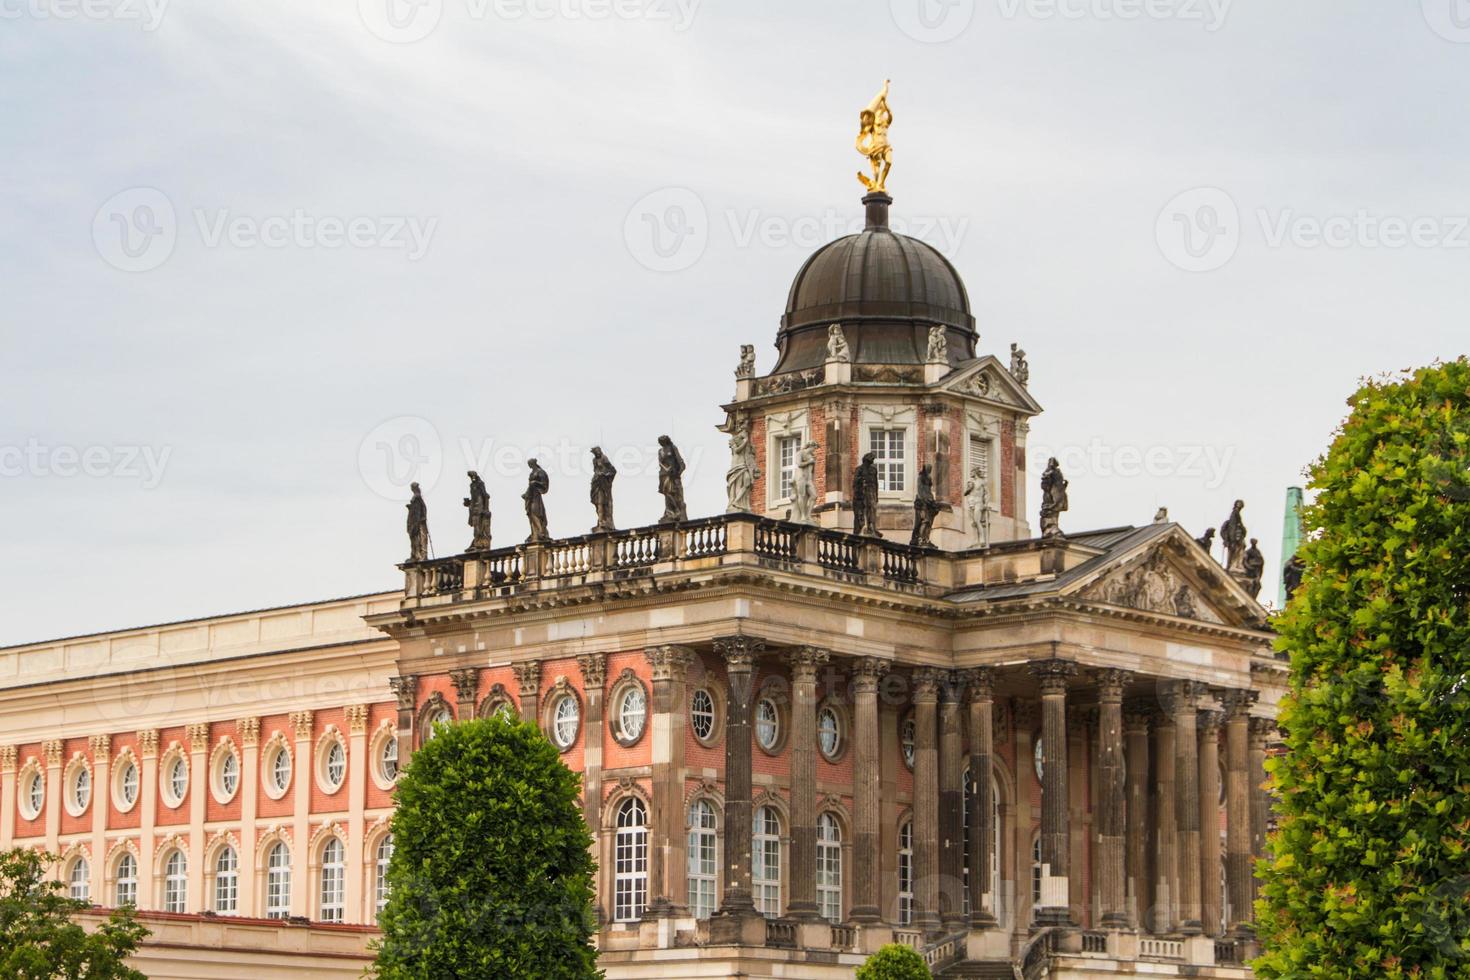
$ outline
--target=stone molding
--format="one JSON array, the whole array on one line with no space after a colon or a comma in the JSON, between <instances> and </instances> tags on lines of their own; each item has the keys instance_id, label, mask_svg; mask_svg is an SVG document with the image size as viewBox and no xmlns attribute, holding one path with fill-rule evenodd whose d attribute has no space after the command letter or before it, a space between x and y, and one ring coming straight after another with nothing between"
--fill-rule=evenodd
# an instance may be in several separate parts
<instances>
[{"instance_id":1,"label":"stone molding","mask_svg":"<svg viewBox=\"0 0 1470 980\"><path fill-rule=\"evenodd\" d=\"M397 707L401 710L412 710L415 706L417 697L418 675L404 675L397 677L390 678L389 682L390 688L396 699Z\"/></svg>"},{"instance_id":2,"label":"stone molding","mask_svg":"<svg viewBox=\"0 0 1470 980\"><path fill-rule=\"evenodd\" d=\"M512 671L519 687L519 693L522 698L538 696L542 672L542 667L540 661L529 661L512 665Z\"/></svg>"}]
</instances>

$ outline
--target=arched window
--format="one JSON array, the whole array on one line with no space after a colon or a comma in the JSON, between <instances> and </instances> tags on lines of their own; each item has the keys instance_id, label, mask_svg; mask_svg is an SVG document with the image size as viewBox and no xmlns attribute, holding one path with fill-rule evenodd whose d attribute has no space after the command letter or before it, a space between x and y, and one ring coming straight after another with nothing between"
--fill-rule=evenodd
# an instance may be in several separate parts
<instances>
[{"instance_id":1,"label":"arched window","mask_svg":"<svg viewBox=\"0 0 1470 980\"><path fill-rule=\"evenodd\" d=\"M573 694L564 694L554 703L552 711L552 733L553 741L559 749L564 751L571 748L576 742L580 725L580 704Z\"/></svg>"},{"instance_id":2,"label":"arched window","mask_svg":"<svg viewBox=\"0 0 1470 980\"><path fill-rule=\"evenodd\" d=\"M900 826L898 839L898 917L900 925L907 926L912 924L914 899L913 859L913 827L911 821L906 821Z\"/></svg>"},{"instance_id":3,"label":"arched window","mask_svg":"<svg viewBox=\"0 0 1470 980\"><path fill-rule=\"evenodd\" d=\"M841 719L836 708L829 705L820 710L817 721L817 734L819 750L828 761L837 761L843 748Z\"/></svg>"},{"instance_id":4,"label":"arched window","mask_svg":"<svg viewBox=\"0 0 1470 980\"><path fill-rule=\"evenodd\" d=\"M648 872L648 844L646 811L641 799L630 797L622 802L617 812L614 848L614 920L618 922L636 922L642 915L647 902Z\"/></svg>"},{"instance_id":5,"label":"arched window","mask_svg":"<svg viewBox=\"0 0 1470 980\"><path fill-rule=\"evenodd\" d=\"M374 902L375 914L380 917L388 901L389 887L387 874L394 848L393 834L386 834L378 844L375 853L374 876Z\"/></svg>"},{"instance_id":6,"label":"arched window","mask_svg":"<svg viewBox=\"0 0 1470 980\"><path fill-rule=\"evenodd\" d=\"M333 790L341 787L346 776L347 762L345 749L340 742L333 740L328 747L324 761L324 772L326 788Z\"/></svg>"},{"instance_id":7,"label":"arched window","mask_svg":"<svg viewBox=\"0 0 1470 980\"><path fill-rule=\"evenodd\" d=\"M70 898L80 901L90 901L90 869L89 864L85 857L79 855L71 864L68 876L69 894Z\"/></svg>"},{"instance_id":8,"label":"arched window","mask_svg":"<svg viewBox=\"0 0 1470 980\"><path fill-rule=\"evenodd\" d=\"M124 807L130 809L137 799L139 791L139 771L137 765L129 758L122 765L118 779L118 794Z\"/></svg>"},{"instance_id":9,"label":"arched window","mask_svg":"<svg viewBox=\"0 0 1470 980\"><path fill-rule=\"evenodd\" d=\"M222 846L216 856L214 871L213 906L215 912L219 914L236 914L238 907L238 854L231 845Z\"/></svg>"},{"instance_id":10,"label":"arched window","mask_svg":"<svg viewBox=\"0 0 1470 980\"><path fill-rule=\"evenodd\" d=\"M164 872L163 911L181 913L186 911L187 899L187 862L182 850L174 849L166 859Z\"/></svg>"},{"instance_id":11,"label":"arched window","mask_svg":"<svg viewBox=\"0 0 1470 980\"><path fill-rule=\"evenodd\" d=\"M755 811L753 824L752 871L753 896L757 910L767 917L778 917L781 913L781 862L780 819L773 807L763 806Z\"/></svg>"},{"instance_id":12,"label":"arched window","mask_svg":"<svg viewBox=\"0 0 1470 980\"><path fill-rule=\"evenodd\" d=\"M757 740L761 747L767 751L775 751L780 741L780 720L779 711L774 701L769 698L763 698L756 704L755 721L755 729Z\"/></svg>"},{"instance_id":13,"label":"arched window","mask_svg":"<svg viewBox=\"0 0 1470 980\"><path fill-rule=\"evenodd\" d=\"M707 689L700 688L694 691L691 700L691 726L696 738L703 742L710 740L714 734L716 722L716 710L713 697Z\"/></svg>"},{"instance_id":14,"label":"arched window","mask_svg":"<svg viewBox=\"0 0 1470 980\"><path fill-rule=\"evenodd\" d=\"M345 850L340 840L331 836L323 848L320 875L319 906L321 922L342 922L344 915L345 867Z\"/></svg>"},{"instance_id":15,"label":"arched window","mask_svg":"<svg viewBox=\"0 0 1470 980\"><path fill-rule=\"evenodd\" d=\"M292 760L289 752L283 745L275 748L271 757L270 766L270 778L271 786L278 794L283 793L290 785L292 769Z\"/></svg>"},{"instance_id":16,"label":"arched window","mask_svg":"<svg viewBox=\"0 0 1470 980\"><path fill-rule=\"evenodd\" d=\"M266 881L266 918L285 919L290 913L291 870L289 849L284 842L278 841L271 846L267 858Z\"/></svg>"},{"instance_id":17,"label":"arched window","mask_svg":"<svg viewBox=\"0 0 1470 980\"><path fill-rule=\"evenodd\" d=\"M829 813L824 813L818 818L816 861L816 884L819 913L830 922L840 923L842 916L842 862L841 831L836 819Z\"/></svg>"},{"instance_id":18,"label":"arched window","mask_svg":"<svg viewBox=\"0 0 1470 980\"><path fill-rule=\"evenodd\" d=\"M219 772L219 783L221 794L227 799L232 798L239 784L240 769L239 760L233 751L226 751L221 760Z\"/></svg>"},{"instance_id":19,"label":"arched window","mask_svg":"<svg viewBox=\"0 0 1470 980\"><path fill-rule=\"evenodd\" d=\"M1040 906L1042 895L1042 872L1040 835L1033 839L1032 856L1031 883L1031 892L1033 911Z\"/></svg>"},{"instance_id":20,"label":"arched window","mask_svg":"<svg viewBox=\"0 0 1470 980\"><path fill-rule=\"evenodd\" d=\"M383 739L380 750L379 761L379 771L383 780L390 783L397 779L398 771L398 740L396 736L390 734Z\"/></svg>"},{"instance_id":21,"label":"arched window","mask_svg":"<svg viewBox=\"0 0 1470 980\"><path fill-rule=\"evenodd\" d=\"M83 766L78 766L73 779L71 791L73 805L77 811L84 811L90 802L91 786L91 775L89 770Z\"/></svg>"},{"instance_id":22,"label":"arched window","mask_svg":"<svg viewBox=\"0 0 1470 980\"><path fill-rule=\"evenodd\" d=\"M716 910L716 879L718 863L717 850L718 844L716 815L713 807L707 800L699 799L691 805L689 813L688 850L688 901L692 914L699 919L708 919Z\"/></svg>"},{"instance_id":23,"label":"arched window","mask_svg":"<svg viewBox=\"0 0 1470 980\"><path fill-rule=\"evenodd\" d=\"M136 859L130 852L125 852L119 860L115 881L115 904L119 906L136 905L138 880Z\"/></svg>"},{"instance_id":24,"label":"arched window","mask_svg":"<svg viewBox=\"0 0 1470 980\"><path fill-rule=\"evenodd\" d=\"M169 766L168 787L169 791L167 796L173 806L177 806L183 801L188 789L188 763L181 755L174 758Z\"/></svg>"},{"instance_id":25,"label":"arched window","mask_svg":"<svg viewBox=\"0 0 1470 980\"><path fill-rule=\"evenodd\" d=\"M916 725L913 718L909 717L903 721L900 727L900 733L901 753L906 766L911 770L915 767L916 753Z\"/></svg>"}]
</instances>

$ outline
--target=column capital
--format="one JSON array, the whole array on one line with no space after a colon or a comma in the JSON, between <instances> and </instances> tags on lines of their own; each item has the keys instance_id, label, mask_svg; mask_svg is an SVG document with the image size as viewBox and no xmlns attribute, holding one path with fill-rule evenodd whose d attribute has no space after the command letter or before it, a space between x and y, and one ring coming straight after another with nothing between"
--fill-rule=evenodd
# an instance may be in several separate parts
<instances>
[{"instance_id":1,"label":"column capital","mask_svg":"<svg viewBox=\"0 0 1470 980\"><path fill-rule=\"evenodd\" d=\"M1094 676L1098 687L1100 701L1121 704L1124 688L1132 676L1132 672L1124 669L1108 668L1095 671Z\"/></svg>"},{"instance_id":2,"label":"column capital","mask_svg":"<svg viewBox=\"0 0 1470 980\"><path fill-rule=\"evenodd\" d=\"M528 661L512 664L512 671L518 685L519 693L522 698L536 696L539 692L542 669L540 661Z\"/></svg>"},{"instance_id":3,"label":"column capital","mask_svg":"<svg viewBox=\"0 0 1470 980\"><path fill-rule=\"evenodd\" d=\"M1129 701L1124 704L1124 725L1125 733L1132 734L1147 734L1150 728L1150 724L1154 719L1155 713L1150 705L1137 701Z\"/></svg>"},{"instance_id":4,"label":"column capital","mask_svg":"<svg viewBox=\"0 0 1470 980\"><path fill-rule=\"evenodd\" d=\"M600 690L605 687L607 670L607 656L602 653L581 654L576 658L584 683L584 692L590 690Z\"/></svg>"},{"instance_id":5,"label":"column capital","mask_svg":"<svg viewBox=\"0 0 1470 980\"><path fill-rule=\"evenodd\" d=\"M714 639L714 651L725 660L727 671L737 671L748 672L753 670L755 661L765 652L765 645L763 640L742 635L735 635Z\"/></svg>"},{"instance_id":6,"label":"column capital","mask_svg":"<svg viewBox=\"0 0 1470 980\"><path fill-rule=\"evenodd\" d=\"M651 668L653 681L682 680L686 676L687 670L696 657L694 651L689 647L674 645L661 645L645 649L644 655Z\"/></svg>"},{"instance_id":7,"label":"column capital","mask_svg":"<svg viewBox=\"0 0 1470 980\"><path fill-rule=\"evenodd\" d=\"M1198 699L1205 687L1196 681L1182 680L1165 681L1161 686L1160 700L1165 710L1171 715L1185 709L1196 710Z\"/></svg>"},{"instance_id":8,"label":"column capital","mask_svg":"<svg viewBox=\"0 0 1470 980\"><path fill-rule=\"evenodd\" d=\"M1076 662L1054 658L1030 663L1028 669L1039 681L1042 695L1065 695L1069 678L1077 674L1078 668Z\"/></svg>"},{"instance_id":9,"label":"column capital","mask_svg":"<svg viewBox=\"0 0 1470 980\"><path fill-rule=\"evenodd\" d=\"M1201 709L1197 714L1197 725L1199 732L1207 738L1217 737L1224 717L1224 712L1211 708Z\"/></svg>"},{"instance_id":10,"label":"column capital","mask_svg":"<svg viewBox=\"0 0 1470 980\"><path fill-rule=\"evenodd\" d=\"M15 771L17 760L17 747L13 745L0 745L0 773L11 773Z\"/></svg>"},{"instance_id":11,"label":"column capital","mask_svg":"<svg viewBox=\"0 0 1470 980\"><path fill-rule=\"evenodd\" d=\"M461 702L472 702L476 698L480 671L478 667L470 666L450 670L450 677L456 693L457 700Z\"/></svg>"},{"instance_id":12,"label":"column capital","mask_svg":"<svg viewBox=\"0 0 1470 980\"><path fill-rule=\"evenodd\" d=\"M1246 689L1226 689L1221 696L1221 701L1229 719L1233 720L1247 716L1251 706L1255 704L1259 697L1258 692Z\"/></svg>"},{"instance_id":13,"label":"column capital","mask_svg":"<svg viewBox=\"0 0 1470 980\"><path fill-rule=\"evenodd\" d=\"M934 703L938 697L938 690L944 672L930 667L921 667L912 672L912 678L913 687L912 700L916 703Z\"/></svg>"},{"instance_id":14,"label":"column capital","mask_svg":"<svg viewBox=\"0 0 1470 980\"><path fill-rule=\"evenodd\" d=\"M59 767L62 763L62 759L64 743L59 738L43 741L42 746L45 763L48 767Z\"/></svg>"},{"instance_id":15,"label":"column capital","mask_svg":"<svg viewBox=\"0 0 1470 980\"><path fill-rule=\"evenodd\" d=\"M302 711L291 712L289 716L290 723L293 729L293 733L297 741L306 741L311 739L314 716L314 712L309 710L300 710Z\"/></svg>"},{"instance_id":16,"label":"column capital","mask_svg":"<svg viewBox=\"0 0 1470 980\"><path fill-rule=\"evenodd\" d=\"M186 726L186 736L190 745L190 752L195 753L202 753L208 750L209 734L209 725L205 723L197 723Z\"/></svg>"},{"instance_id":17,"label":"column capital","mask_svg":"<svg viewBox=\"0 0 1470 980\"><path fill-rule=\"evenodd\" d=\"M889 670L891 665L889 661L880 658L866 657L854 661L851 666L854 692L866 694L876 693L879 683Z\"/></svg>"},{"instance_id":18,"label":"column capital","mask_svg":"<svg viewBox=\"0 0 1470 980\"><path fill-rule=\"evenodd\" d=\"M967 699L969 703L992 701L994 696L994 669L987 667L976 667L962 671L966 684Z\"/></svg>"},{"instance_id":19,"label":"column capital","mask_svg":"<svg viewBox=\"0 0 1470 980\"><path fill-rule=\"evenodd\" d=\"M1277 726L1275 720L1263 717L1251 717L1249 724L1249 733L1251 748L1263 751L1277 734Z\"/></svg>"},{"instance_id":20,"label":"column capital","mask_svg":"<svg viewBox=\"0 0 1470 980\"><path fill-rule=\"evenodd\" d=\"M395 696L398 709L403 710L411 710L416 704L418 676L410 674L391 678L389 680L390 689Z\"/></svg>"},{"instance_id":21,"label":"column capital","mask_svg":"<svg viewBox=\"0 0 1470 980\"><path fill-rule=\"evenodd\" d=\"M89 748L95 758L106 759L110 757L111 747L111 735L94 735L89 738Z\"/></svg>"},{"instance_id":22,"label":"column capital","mask_svg":"<svg viewBox=\"0 0 1470 980\"><path fill-rule=\"evenodd\" d=\"M965 671L944 671L941 676L939 692L939 700L946 704L959 704L963 699L966 687Z\"/></svg>"},{"instance_id":23,"label":"column capital","mask_svg":"<svg viewBox=\"0 0 1470 980\"><path fill-rule=\"evenodd\" d=\"M141 730L137 733L139 752L140 756L145 758L157 756L159 745L159 735L156 729Z\"/></svg>"},{"instance_id":24,"label":"column capital","mask_svg":"<svg viewBox=\"0 0 1470 980\"><path fill-rule=\"evenodd\" d=\"M792 668L794 679L814 681L818 669L829 662L831 654L827 650L812 646L802 646L790 651L787 656Z\"/></svg>"},{"instance_id":25,"label":"column capital","mask_svg":"<svg viewBox=\"0 0 1470 980\"><path fill-rule=\"evenodd\" d=\"M236 726L241 739L242 747L252 747L258 745L260 723L258 717L250 717L237 720Z\"/></svg>"},{"instance_id":26,"label":"column capital","mask_svg":"<svg viewBox=\"0 0 1470 980\"><path fill-rule=\"evenodd\" d=\"M368 705L358 703L345 706L344 714L350 734L365 734L368 715Z\"/></svg>"}]
</instances>

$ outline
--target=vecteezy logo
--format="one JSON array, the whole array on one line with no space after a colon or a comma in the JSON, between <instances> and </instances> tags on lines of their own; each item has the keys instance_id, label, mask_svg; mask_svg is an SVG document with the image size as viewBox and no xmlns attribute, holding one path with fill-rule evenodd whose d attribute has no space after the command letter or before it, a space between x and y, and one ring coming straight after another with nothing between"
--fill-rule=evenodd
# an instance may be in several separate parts
<instances>
[{"instance_id":1,"label":"vecteezy logo","mask_svg":"<svg viewBox=\"0 0 1470 980\"><path fill-rule=\"evenodd\" d=\"M1203 187L1183 192L1171 200L1159 214L1156 224L1156 240L1163 257L1176 266L1189 272L1206 272L1221 268L1233 258L1239 246L1241 231L1238 207L1228 193L1217 188Z\"/></svg>"},{"instance_id":2,"label":"vecteezy logo","mask_svg":"<svg viewBox=\"0 0 1470 980\"><path fill-rule=\"evenodd\" d=\"M156 188L137 187L122 191L107 200L95 214L92 227L92 237L98 253L107 263L120 270L130 272L148 271L160 266L172 255L177 239L177 222L174 208L168 197Z\"/></svg>"},{"instance_id":3,"label":"vecteezy logo","mask_svg":"<svg viewBox=\"0 0 1470 980\"><path fill-rule=\"evenodd\" d=\"M624 227L625 241L632 257L646 268L658 272L673 272L688 269L702 257L709 240L709 221L704 203L694 192L686 188L663 188L646 195L634 204L626 216Z\"/></svg>"},{"instance_id":4,"label":"vecteezy logo","mask_svg":"<svg viewBox=\"0 0 1470 980\"><path fill-rule=\"evenodd\" d=\"M443 0L358 0L359 16L365 26L375 36L387 42L404 44L416 42L425 38L438 27L443 11Z\"/></svg>"},{"instance_id":5,"label":"vecteezy logo","mask_svg":"<svg viewBox=\"0 0 1470 980\"><path fill-rule=\"evenodd\" d=\"M362 479L372 492L388 500L408 500L410 483L418 482L424 492L431 490L440 476L443 461L442 446L439 433L428 420L414 416L399 416L383 422L366 435L359 446L358 463Z\"/></svg>"},{"instance_id":6,"label":"vecteezy logo","mask_svg":"<svg viewBox=\"0 0 1470 980\"><path fill-rule=\"evenodd\" d=\"M926 43L943 43L958 37L969 25L975 13L975 0L890 0L891 15L895 23L903 33L915 40Z\"/></svg>"},{"instance_id":7,"label":"vecteezy logo","mask_svg":"<svg viewBox=\"0 0 1470 980\"><path fill-rule=\"evenodd\" d=\"M1425 20L1433 31L1440 36L1455 43L1470 43L1470 0L1421 0L1421 6Z\"/></svg>"}]
</instances>

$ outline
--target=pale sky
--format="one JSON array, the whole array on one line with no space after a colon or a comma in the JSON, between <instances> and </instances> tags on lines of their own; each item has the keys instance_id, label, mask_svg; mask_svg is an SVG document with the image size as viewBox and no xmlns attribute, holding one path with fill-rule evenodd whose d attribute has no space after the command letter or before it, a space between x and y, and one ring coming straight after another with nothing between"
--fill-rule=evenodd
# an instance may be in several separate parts
<instances>
[{"instance_id":1,"label":"pale sky","mask_svg":"<svg viewBox=\"0 0 1470 980\"><path fill-rule=\"evenodd\" d=\"M966 278L985 353L1030 352L1031 390L1046 409L1030 432L1033 454L1061 454L1072 488L1066 530L1146 523L1161 504L1194 534L1223 521L1236 497L1275 568L1285 490L1325 446L1359 377L1463 354L1470 257L1466 92L1470 90L1470 6L1463 0L568 0L0 0L0 263L3 267L0 483L7 511L0 645L397 587L408 474L424 482L438 553L465 546L464 471L478 463L492 496L498 546L524 539L524 457L537 454L550 473L552 534L587 531L587 449L600 444L620 466L616 516L623 527L654 521L661 510L650 459L656 436L669 432L689 459L690 514L722 512L726 443L717 431L741 343L754 343L765 373L789 282L807 253L860 218L856 114L891 77L894 220L942 249Z\"/></svg>"}]
</instances>

